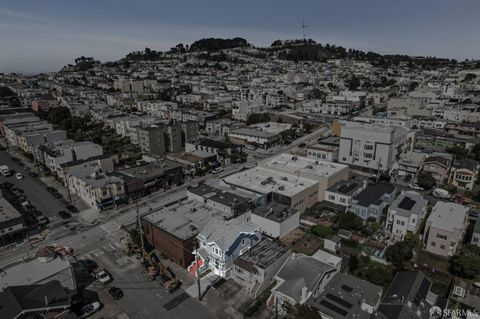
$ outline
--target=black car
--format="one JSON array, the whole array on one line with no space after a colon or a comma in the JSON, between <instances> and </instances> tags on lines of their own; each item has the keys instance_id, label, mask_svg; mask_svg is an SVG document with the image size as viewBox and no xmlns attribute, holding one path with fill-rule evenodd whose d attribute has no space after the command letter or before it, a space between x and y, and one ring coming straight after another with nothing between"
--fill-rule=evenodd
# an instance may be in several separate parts
<instances>
[{"instance_id":1,"label":"black car","mask_svg":"<svg viewBox=\"0 0 480 319\"><path fill-rule=\"evenodd\" d=\"M53 187L48 186L47 188L46 186L46 190L51 193L57 192L57 190Z\"/></svg>"},{"instance_id":2,"label":"black car","mask_svg":"<svg viewBox=\"0 0 480 319\"><path fill-rule=\"evenodd\" d=\"M14 185L13 183L6 181L8 182L3 183L3 187L8 189L13 187Z\"/></svg>"},{"instance_id":3,"label":"black car","mask_svg":"<svg viewBox=\"0 0 480 319\"><path fill-rule=\"evenodd\" d=\"M56 191L51 194L56 198L59 199L63 197L64 196Z\"/></svg>"},{"instance_id":4,"label":"black car","mask_svg":"<svg viewBox=\"0 0 480 319\"><path fill-rule=\"evenodd\" d=\"M29 172L28 174L32 177L38 177L38 174L34 172Z\"/></svg>"},{"instance_id":5,"label":"black car","mask_svg":"<svg viewBox=\"0 0 480 319\"><path fill-rule=\"evenodd\" d=\"M123 291L119 288L115 287L111 287L108 291L110 295L111 295L114 300L118 300L122 298L123 296Z\"/></svg>"},{"instance_id":6,"label":"black car","mask_svg":"<svg viewBox=\"0 0 480 319\"><path fill-rule=\"evenodd\" d=\"M71 214L65 211L59 211L58 214L62 219L67 219L71 218Z\"/></svg>"},{"instance_id":7,"label":"black car","mask_svg":"<svg viewBox=\"0 0 480 319\"><path fill-rule=\"evenodd\" d=\"M82 265L86 268L88 272L93 273L97 268L98 270L98 264L94 261L89 259L85 259L80 261Z\"/></svg>"},{"instance_id":8,"label":"black car","mask_svg":"<svg viewBox=\"0 0 480 319\"><path fill-rule=\"evenodd\" d=\"M68 211L75 213L78 213L79 211L75 206L71 205L67 205L66 207Z\"/></svg>"},{"instance_id":9,"label":"black car","mask_svg":"<svg viewBox=\"0 0 480 319\"><path fill-rule=\"evenodd\" d=\"M19 161L18 163L17 161L17 165L22 166L22 168L25 164L23 162Z\"/></svg>"},{"instance_id":10,"label":"black car","mask_svg":"<svg viewBox=\"0 0 480 319\"><path fill-rule=\"evenodd\" d=\"M300 148L302 148L306 146L306 143L301 143L297 146Z\"/></svg>"}]
</instances>

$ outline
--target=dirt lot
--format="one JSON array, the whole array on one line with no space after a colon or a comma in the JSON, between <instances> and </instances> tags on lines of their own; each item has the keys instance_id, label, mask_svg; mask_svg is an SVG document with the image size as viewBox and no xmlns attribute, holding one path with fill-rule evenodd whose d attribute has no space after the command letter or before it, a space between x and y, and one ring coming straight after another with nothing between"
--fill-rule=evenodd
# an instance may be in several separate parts
<instances>
[{"instance_id":1,"label":"dirt lot","mask_svg":"<svg viewBox=\"0 0 480 319\"><path fill-rule=\"evenodd\" d=\"M298 228L281 240L283 244L284 244L295 252L310 255L314 254L315 252L323 246L323 242L320 238L313 234L307 231Z\"/></svg>"}]
</instances>

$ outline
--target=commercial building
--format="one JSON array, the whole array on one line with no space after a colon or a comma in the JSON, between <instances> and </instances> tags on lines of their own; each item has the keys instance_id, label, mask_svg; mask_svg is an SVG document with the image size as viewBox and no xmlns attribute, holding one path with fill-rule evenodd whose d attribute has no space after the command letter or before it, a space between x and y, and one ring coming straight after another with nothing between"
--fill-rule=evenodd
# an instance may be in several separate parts
<instances>
[{"instance_id":1,"label":"commercial building","mask_svg":"<svg viewBox=\"0 0 480 319\"><path fill-rule=\"evenodd\" d=\"M426 212L428 201L424 199L421 195L416 192L410 191L406 191L401 194L390 206L388 209L387 221L385 226L387 231L391 233L392 239L395 241L403 241L408 232L409 233L415 234L419 228L426 214Z\"/></svg>"},{"instance_id":2,"label":"commercial building","mask_svg":"<svg viewBox=\"0 0 480 319\"><path fill-rule=\"evenodd\" d=\"M23 233L26 229L24 222L23 216L3 197L0 192L0 245L6 244L18 237L22 237Z\"/></svg>"},{"instance_id":3,"label":"commercial building","mask_svg":"<svg viewBox=\"0 0 480 319\"><path fill-rule=\"evenodd\" d=\"M342 163L373 170L387 171L391 169L394 163L403 158L407 152L412 151L414 142L414 136L407 128L400 126L392 126L380 124L376 124L341 121L340 145L339 156L339 162Z\"/></svg>"},{"instance_id":4,"label":"commercial building","mask_svg":"<svg viewBox=\"0 0 480 319\"><path fill-rule=\"evenodd\" d=\"M196 237L199 233L211 220L216 219L222 220L227 219L231 219L233 215L205 205L201 202L189 199L176 204L172 206L166 207L142 217L142 225L144 229L145 238L156 249L181 266L187 268L194 260L194 251L196 247Z\"/></svg>"},{"instance_id":5,"label":"commercial building","mask_svg":"<svg viewBox=\"0 0 480 319\"><path fill-rule=\"evenodd\" d=\"M259 129L249 128L241 128L236 130L231 131L228 135L230 139L233 143L242 144L252 144L262 148L267 149L279 143L280 139L279 134L273 133Z\"/></svg>"},{"instance_id":6,"label":"commercial building","mask_svg":"<svg viewBox=\"0 0 480 319\"><path fill-rule=\"evenodd\" d=\"M261 242L244 254L235 259L232 271L231 278L247 290L247 291L253 298L257 298L263 291L274 283L274 277L279 270L292 253L289 249L276 241L264 238Z\"/></svg>"},{"instance_id":7,"label":"commercial building","mask_svg":"<svg viewBox=\"0 0 480 319\"><path fill-rule=\"evenodd\" d=\"M431 253L445 257L449 257L454 256L463 239L465 232L468 208L458 204L438 201L433 208L426 222L423 242L426 250Z\"/></svg>"},{"instance_id":8,"label":"commercial building","mask_svg":"<svg viewBox=\"0 0 480 319\"><path fill-rule=\"evenodd\" d=\"M123 180L117 177L104 174L101 170L91 166L87 167L82 166L80 167L70 169L66 177L66 186L71 190L69 191L76 194L81 198L91 207L100 210L111 208L118 204L118 201L122 200L125 196L124 185Z\"/></svg>"},{"instance_id":9,"label":"commercial building","mask_svg":"<svg viewBox=\"0 0 480 319\"><path fill-rule=\"evenodd\" d=\"M255 224L259 225L262 232L268 236L274 238L279 238L281 239L300 226L300 215L299 211L286 205L274 202L272 202L266 206L259 206L254 209L251 214L251 219Z\"/></svg>"}]
</instances>

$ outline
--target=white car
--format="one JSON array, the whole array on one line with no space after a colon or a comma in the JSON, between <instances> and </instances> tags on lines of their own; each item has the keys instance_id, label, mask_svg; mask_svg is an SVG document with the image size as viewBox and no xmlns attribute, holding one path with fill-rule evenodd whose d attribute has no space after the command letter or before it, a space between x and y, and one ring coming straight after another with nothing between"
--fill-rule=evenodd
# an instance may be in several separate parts
<instances>
[{"instance_id":1,"label":"white car","mask_svg":"<svg viewBox=\"0 0 480 319\"><path fill-rule=\"evenodd\" d=\"M20 173L16 173L15 175L18 180L20 180L24 178L24 176Z\"/></svg>"},{"instance_id":2,"label":"white car","mask_svg":"<svg viewBox=\"0 0 480 319\"><path fill-rule=\"evenodd\" d=\"M80 311L80 317L78 318L86 318L96 312L100 309L100 303L98 302L93 302L82 307Z\"/></svg>"},{"instance_id":3,"label":"white car","mask_svg":"<svg viewBox=\"0 0 480 319\"><path fill-rule=\"evenodd\" d=\"M245 149L253 151L256 150L256 147L252 145L248 144L244 145L244 147Z\"/></svg>"},{"instance_id":4,"label":"white car","mask_svg":"<svg viewBox=\"0 0 480 319\"><path fill-rule=\"evenodd\" d=\"M214 174L217 174L223 171L223 168L222 167L218 167L212 170L213 175Z\"/></svg>"},{"instance_id":5,"label":"white car","mask_svg":"<svg viewBox=\"0 0 480 319\"><path fill-rule=\"evenodd\" d=\"M95 274L96 278L102 285L106 285L110 283L112 280L108 273L105 270L101 270Z\"/></svg>"},{"instance_id":6,"label":"white car","mask_svg":"<svg viewBox=\"0 0 480 319\"><path fill-rule=\"evenodd\" d=\"M408 187L414 190L423 191L424 191L424 188L421 187L416 184L409 184Z\"/></svg>"}]
</instances>

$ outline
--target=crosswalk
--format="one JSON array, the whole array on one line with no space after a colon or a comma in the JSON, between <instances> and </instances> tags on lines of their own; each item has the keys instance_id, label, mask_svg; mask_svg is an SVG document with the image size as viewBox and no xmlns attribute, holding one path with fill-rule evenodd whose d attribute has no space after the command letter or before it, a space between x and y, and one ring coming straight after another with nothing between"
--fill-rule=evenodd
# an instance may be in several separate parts
<instances>
[{"instance_id":1,"label":"crosswalk","mask_svg":"<svg viewBox=\"0 0 480 319\"><path fill-rule=\"evenodd\" d=\"M78 257L80 259L88 259L90 260L103 255L107 252L110 253L114 252L118 249L123 248L121 244L117 242L112 242L114 243L110 243L106 244L99 248L97 248L93 250Z\"/></svg>"}]
</instances>

